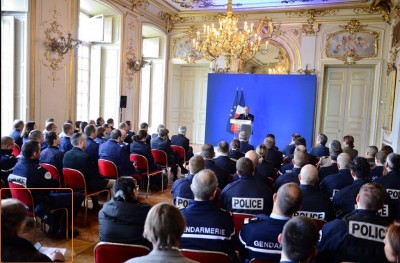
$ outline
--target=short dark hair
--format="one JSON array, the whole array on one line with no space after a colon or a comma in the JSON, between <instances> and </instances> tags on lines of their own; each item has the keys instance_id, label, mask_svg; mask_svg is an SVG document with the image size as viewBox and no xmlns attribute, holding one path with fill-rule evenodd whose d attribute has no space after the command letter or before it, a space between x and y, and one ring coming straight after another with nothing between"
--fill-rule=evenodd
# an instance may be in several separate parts
<instances>
[{"instance_id":1,"label":"short dark hair","mask_svg":"<svg viewBox=\"0 0 400 263\"><path fill-rule=\"evenodd\" d=\"M208 159L213 158L215 154L213 146L210 144L204 144L201 148L201 155L203 158L207 158Z\"/></svg>"},{"instance_id":2,"label":"short dark hair","mask_svg":"<svg viewBox=\"0 0 400 263\"><path fill-rule=\"evenodd\" d=\"M319 231L317 226L312 219L302 216L298 216L290 219L284 226L282 234L282 249L288 258L297 262L302 262L312 256L313 253L316 249L318 243L319 237Z\"/></svg>"},{"instance_id":3,"label":"short dark hair","mask_svg":"<svg viewBox=\"0 0 400 263\"><path fill-rule=\"evenodd\" d=\"M343 152L341 147L341 143L337 140L332 140L329 146L329 151L331 159L336 161L339 154Z\"/></svg>"},{"instance_id":4,"label":"short dark hair","mask_svg":"<svg viewBox=\"0 0 400 263\"><path fill-rule=\"evenodd\" d=\"M365 179L370 177L370 175L371 171L370 166L366 158L362 157L358 157L354 158L350 165L350 168L354 173L357 179L358 178Z\"/></svg>"},{"instance_id":5,"label":"short dark hair","mask_svg":"<svg viewBox=\"0 0 400 263\"><path fill-rule=\"evenodd\" d=\"M253 175L254 171L254 166L252 160L246 157L242 157L237 161L236 166L237 171L240 176L246 176Z\"/></svg>"},{"instance_id":6,"label":"short dark hair","mask_svg":"<svg viewBox=\"0 0 400 263\"><path fill-rule=\"evenodd\" d=\"M22 155L26 158L31 158L35 152L39 152L40 149L39 142L34 140L27 140L22 146L22 150L21 148Z\"/></svg>"},{"instance_id":7,"label":"short dark hair","mask_svg":"<svg viewBox=\"0 0 400 263\"><path fill-rule=\"evenodd\" d=\"M319 134L318 139L319 140L321 145L326 145L326 144L328 140L327 136L324 134Z\"/></svg>"},{"instance_id":8,"label":"short dark hair","mask_svg":"<svg viewBox=\"0 0 400 263\"><path fill-rule=\"evenodd\" d=\"M221 141L218 145L218 150L223 153L228 153L229 151L229 144L225 141Z\"/></svg>"},{"instance_id":9,"label":"short dark hair","mask_svg":"<svg viewBox=\"0 0 400 263\"><path fill-rule=\"evenodd\" d=\"M300 208L302 201L302 193L299 187L296 183L286 183L279 188L277 194L277 204L281 212L286 216L292 216L294 212L298 210Z\"/></svg>"},{"instance_id":10,"label":"short dark hair","mask_svg":"<svg viewBox=\"0 0 400 263\"><path fill-rule=\"evenodd\" d=\"M57 133L52 131L53 132L48 132L45 137L45 141L48 146L52 146L54 142L57 138Z\"/></svg>"}]
</instances>

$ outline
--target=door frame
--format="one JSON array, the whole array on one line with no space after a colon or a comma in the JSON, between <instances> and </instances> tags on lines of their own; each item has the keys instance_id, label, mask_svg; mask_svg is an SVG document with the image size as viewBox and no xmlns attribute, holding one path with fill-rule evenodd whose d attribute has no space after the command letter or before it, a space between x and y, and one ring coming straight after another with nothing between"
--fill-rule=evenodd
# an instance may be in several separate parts
<instances>
[{"instance_id":1,"label":"door frame","mask_svg":"<svg viewBox=\"0 0 400 263\"><path fill-rule=\"evenodd\" d=\"M325 107L324 103L326 94L326 83L325 77L328 68L370 68L374 71L372 73L373 81L372 90L370 96L371 105L369 115L369 122L368 133L366 137L366 145L381 145L381 120L380 116L382 111L379 99L383 90L378 88L381 82L381 75L383 64L381 60L358 61L356 65L344 65L342 61L322 60L320 63L320 69L322 69L317 80L317 96L316 94L317 101L315 111L314 136L313 135L314 140L312 144L313 146L317 139L318 134L322 132L323 126L323 115ZM360 154L366 150L364 149L360 149Z\"/></svg>"}]
</instances>

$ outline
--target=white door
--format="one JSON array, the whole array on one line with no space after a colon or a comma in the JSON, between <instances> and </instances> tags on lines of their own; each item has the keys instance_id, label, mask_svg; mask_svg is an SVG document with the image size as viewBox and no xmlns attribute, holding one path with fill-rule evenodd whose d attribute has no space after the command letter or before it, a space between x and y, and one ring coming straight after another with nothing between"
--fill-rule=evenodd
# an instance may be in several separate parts
<instances>
[{"instance_id":1,"label":"white door","mask_svg":"<svg viewBox=\"0 0 400 263\"><path fill-rule=\"evenodd\" d=\"M373 86L373 68L349 68L327 68L324 89L324 108L322 133L327 135L329 141L336 139L341 142L344 135L352 135L355 140L355 148L359 150L359 154L363 155L368 144L368 124L370 119L371 109L371 97Z\"/></svg>"}]
</instances>

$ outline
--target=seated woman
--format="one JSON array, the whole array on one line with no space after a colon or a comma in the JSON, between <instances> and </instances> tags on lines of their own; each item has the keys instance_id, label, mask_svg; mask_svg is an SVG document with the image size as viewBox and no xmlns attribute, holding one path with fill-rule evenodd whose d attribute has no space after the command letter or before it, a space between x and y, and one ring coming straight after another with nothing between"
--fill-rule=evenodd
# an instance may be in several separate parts
<instances>
[{"instance_id":1,"label":"seated woman","mask_svg":"<svg viewBox=\"0 0 400 263\"><path fill-rule=\"evenodd\" d=\"M394 221L388 228L386 234L384 242L385 246L384 249L386 257L390 262L399 262L400 258L400 222L398 221Z\"/></svg>"},{"instance_id":2,"label":"seated woman","mask_svg":"<svg viewBox=\"0 0 400 263\"><path fill-rule=\"evenodd\" d=\"M26 219L27 211L25 205L18 200L10 198L11 199L5 199L1 201L1 257L0 262L50 262L54 261L63 262L65 261L63 254L58 251L53 251L51 254L47 255L40 253L31 242L21 237L24 228L26 223Z\"/></svg>"},{"instance_id":3,"label":"seated woman","mask_svg":"<svg viewBox=\"0 0 400 263\"><path fill-rule=\"evenodd\" d=\"M153 249L148 255L131 259L125 262L128 263L133 263L138 262L142 263L149 262L158 262L181 263L190 263L197 262L186 258L179 252L179 248L180 240L185 228L185 221L179 209L168 203L159 203L152 208L148 214L145 223L143 235L146 238L152 243Z\"/></svg>"},{"instance_id":4,"label":"seated woman","mask_svg":"<svg viewBox=\"0 0 400 263\"><path fill-rule=\"evenodd\" d=\"M119 177L116 181L113 187L114 194L114 198L104 204L102 209L99 212L99 237L100 241L145 245L151 248L151 244L143 237L144 222L151 207L148 203L142 203L137 200L138 194L137 181L131 177Z\"/></svg>"}]
</instances>

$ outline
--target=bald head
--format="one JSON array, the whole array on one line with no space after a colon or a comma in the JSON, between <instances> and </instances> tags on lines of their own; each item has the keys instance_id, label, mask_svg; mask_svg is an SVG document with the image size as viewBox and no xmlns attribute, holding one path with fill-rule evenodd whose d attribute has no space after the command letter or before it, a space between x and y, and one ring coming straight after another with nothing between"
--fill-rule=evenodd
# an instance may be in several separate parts
<instances>
[{"instance_id":1,"label":"bald head","mask_svg":"<svg viewBox=\"0 0 400 263\"><path fill-rule=\"evenodd\" d=\"M200 201L204 201L211 200L214 198L216 187L217 189L218 182L217 178L213 171L209 169L206 169L201 171L194 176L193 179L191 186L191 189L194 195L194 199Z\"/></svg>"},{"instance_id":2,"label":"bald head","mask_svg":"<svg viewBox=\"0 0 400 263\"><path fill-rule=\"evenodd\" d=\"M318 171L316 167L312 165L308 164L301 169L299 176L300 183L303 185L316 185L319 179L318 176Z\"/></svg>"},{"instance_id":3,"label":"bald head","mask_svg":"<svg viewBox=\"0 0 400 263\"><path fill-rule=\"evenodd\" d=\"M249 151L245 154L245 157L250 159L252 162L255 168L258 164L259 158L258 159L258 154L255 152L257 151L251 150Z\"/></svg>"},{"instance_id":4,"label":"bald head","mask_svg":"<svg viewBox=\"0 0 400 263\"><path fill-rule=\"evenodd\" d=\"M288 183L283 185L279 188L278 192L274 194L274 200L273 213L284 216L291 217L296 210L300 209L302 201L302 195L301 191L299 187L296 183Z\"/></svg>"},{"instance_id":5,"label":"bald head","mask_svg":"<svg viewBox=\"0 0 400 263\"><path fill-rule=\"evenodd\" d=\"M337 162L340 170L341 169L350 169L350 164L352 159L350 155L347 153L342 153L337 157Z\"/></svg>"}]
</instances>

